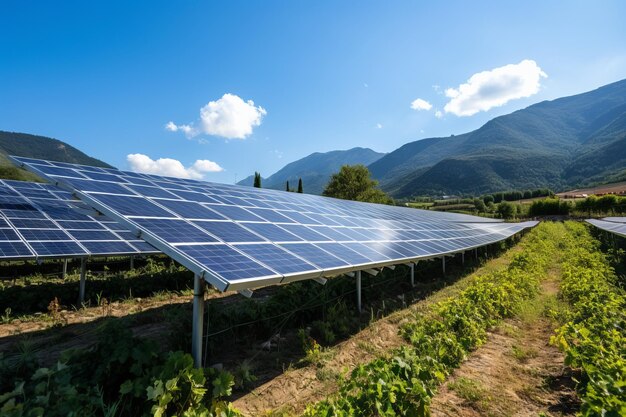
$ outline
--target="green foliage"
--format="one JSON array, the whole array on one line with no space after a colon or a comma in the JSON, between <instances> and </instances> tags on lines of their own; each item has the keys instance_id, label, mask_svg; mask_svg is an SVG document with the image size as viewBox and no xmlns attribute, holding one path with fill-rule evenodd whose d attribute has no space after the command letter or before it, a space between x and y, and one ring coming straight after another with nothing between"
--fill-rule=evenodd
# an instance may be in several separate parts
<instances>
[{"instance_id":1,"label":"green foliage","mask_svg":"<svg viewBox=\"0 0 626 417\"><path fill-rule=\"evenodd\" d=\"M565 233L562 224L542 224L532 231L523 244L523 251L515 257L507 268L478 277L460 294L432 306L428 311L416 314L414 320L404 325L400 333L411 344L394 350L383 357L359 366L341 382L338 393L329 399L307 407L304 416L344 416L365 415L392 416L429 416L430 401L438 386L452 370L459 365L469 352L485 342L487 329L506 317L511 317L524 302L537 294L541 280L559 248L559 240Z\"/></svg>"},{"instance_id":2,"label":"green foliage","mask_svg":"<svg viewBox=\"0 0 626 417\"><path fill-rule=\"evenodd\" d=\"M391 204L394 202L386 194L377 188L377 181L371 179L368 169L363 165L343 165L339 172L333 175L323 191L324 196L339 198L349 200L360 201L384 204Z\"/></svg>"},{"instance_id":3,"label":"green foliage","mask_svg":"<svg viewBox=\"0 0 626 417\"><path fill-rule=\"evenodd\" d=\"M517 207L516 205L506 201L502 201L497 205L496 212L498 216L504 219L512 219L516 217L517 211Z\"/></svg>"},{"instance_id":4,"label":"green foliage","mask_svg":"<svg viewBox=\"0 0 626 417\"><path fill-rule=\"evenodd\" d=\"M97 300L103 297L109 300L120 300L130 297L142 297L153 296L162 291L183 291L187 289L192 281L192 275L189 271L166 258L150 257L145 261L145 265L139 266L132 270L109 271L107 277L95 276L88 272L89 283L86 294L86 302L97 305ZM0 312L10 307L12 314L30 314L38 312L48 312L49 303L57 297L59 306L70 306L76 303L79 284L79 271L70 269L66 279L49 277L32 273L42 268L46 271L57 271L61 268L59 263L51 263L50 265L34 266L20 266L24 276L15 282L5 286L0 282ZM127 258L122 261L123 268L128 268ZM10 264L8 269L18 268Z\"/></svg>"},{"instance_id":5,"label":"green foliage","mask_svg":"<svg viewBox=\"0 0 626 417\"><path fill-rule=\"evenodd\" d=\"M577 201L575 205L575 209L580 212L585 213L589 216L593 214L599 214L597 215L608 214L613 215L626 213L626 197L624 197L613 195L606 195L599 197L592 195L585 199Z\"/></svg>"},{"instance_id":6,"label":"green foliage","mask_svg":"<svg viewBox=\"0 0 626 417\"><path fill-rule=\"evenodd\" d=\"M261 175L259 172L255 172L254 174L254 178L253 187L258 188L262 188L261 182L262 180Z\"/></svg>"},{"instance_id":7,"label":"green foliage","mask_svg":"<svg viewBox=\"0 0 626 417\"><path fill-rule=\"evenodd\" d=\"M86 351L67 351L53 368L39 368L25 376L10 366L3 370L3 375L12 376L1 385L0 409L5 417L47 416L120 416L124 415L143 416L236 416L240 414L223 400L230 395L235 381L230 374L212 369L195 369L190 355L179 352L161 353L154 342L133 337L131 331L115 322L104 325L98 342Z\"/></svg>"},{"instance_id":8,"label":"green foliage","mask_svg":"<svg viewBox=\"0 0 626 417\"><path fill-rule=\"evenodd\" d=\"M572 209L572 205L570 203L554 198L547 199L534 201L530 206L529 211L529 216L556 215L568 215Z\"/></svg>"},{"instance_id":9,"label":"green foliage","mask_svg":"<svg viewBox=\"0 0 626 417\"><path fill-rule=\"evenodd\" d=\"M302 178L299 178L298 182L298 186L297 191L299 193L303 193L303 185Z\"/></svg>"},{"instance_id":10,"label":"green foliage","mask_svg":"<svg viewBox=\"0 0 626 417\"><path fill-rule=\"evenodd\" d=\"M626 416L626 293L613 285L616 279L615 274L606 257L599 249L598 242L592 239L585 225L570 223L567 226L576 238L576 245L571 248L567 257L568 261L563 267L560 296L572 305L572 310L566 323L558 329L551 342L556 345L566 354L566 365L581 369L583 376L577 387L582 402L581 416Z\"/></svg>"}]
</instances>

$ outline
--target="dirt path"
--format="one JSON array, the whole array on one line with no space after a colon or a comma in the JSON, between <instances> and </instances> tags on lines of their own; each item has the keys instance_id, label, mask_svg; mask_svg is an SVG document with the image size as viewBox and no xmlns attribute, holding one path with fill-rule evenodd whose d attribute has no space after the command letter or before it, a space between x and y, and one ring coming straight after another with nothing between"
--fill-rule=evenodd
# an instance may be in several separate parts
<instances>
[{"instance_id":1,"label":"dirt path","mask_svg":"<svg viewBox=\"0 0 626 417\"><path fill-rule=\"evenodd\" d=\"M433 417L452 416L468 417L479 416L536 416L542 412L550 416L564 416L575 415L578 405L570 375L564 374L563 354L548 343L556 325L543 314L546 308L555 305L558 291L558 283L552 278L542 284L542 293L538 298L527 303L517 318L508 320L489 333L488 342L473 353L467 361L448 378L432 401L432 413ZM551 277L556 277L557 271L552 271Z\"/></svg>"},{"instance_id":2,"label":"dirt path","mask_svg":"<svg viewBox=\"0 0 626 417\"><path fill-rule=\"evenodd\" d=\"M436 302L454 295L467 286L476 276L501 268L509 263L512 256L521 250L516 245L500 257L490 260L472 274L406 308L371 324L348 340L323 352L319 360L307 366L295 369L289 369L234 401L233 405L246 416L271 415L275 416L296 415L302 412L307 405L321 400L337 390L337 376L348 373L359 364L366 363L406 342L397 334L401 324L419 311Z\"/></svg>"}]
</instances>

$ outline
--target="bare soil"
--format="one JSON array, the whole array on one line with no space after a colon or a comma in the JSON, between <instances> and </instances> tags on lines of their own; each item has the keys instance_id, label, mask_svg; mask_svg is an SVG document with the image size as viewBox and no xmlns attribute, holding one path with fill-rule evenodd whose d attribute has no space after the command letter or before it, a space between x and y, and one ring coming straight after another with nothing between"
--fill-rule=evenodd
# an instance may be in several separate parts
<instances>
[{"instance_id":1,"label":"bare soil","mask_svg":"<svg viewBox=\"0 0 626 417\"><path fill-rule=\"evenodd\" d=\"M551 416L574 416L579 406L570 370L565 367L563 354L555 347L550 345L549 341L556 324L541 313L547 299L555 297L558 287L554 280L543 283L543 291L538 300L531 301L536 305L530 305L531 312L529 316L507 320L490 333L487 343L472 353L468 360L448 378L432 401L432 413L433 417L454 416L466 417L485 416L536 416L540 413Z\"/></svg>"},{"instance_id":2,"label":"bare soil","mask_svg":"<svg viewBox=\"0 0 626 417\"><path fill-rule=\"evenodd\" d=\"M490 260L472 274L457 281L453 284L403 309L372 323L367 327L347 340L323 352L319 360L299 368L290 367L283 372L233 401L233 406L247 416L276 415L297 415L303 411L307 405L324 399L337 390L337 376L351 372L356 366L366 363L406 343L398 334L400 326L417 312L426 309L429 305L454 295L470 284L476 276L501 268L509 263L512 256L521 249L516 245L500 257Z\"/></svg>"}]
</instances>

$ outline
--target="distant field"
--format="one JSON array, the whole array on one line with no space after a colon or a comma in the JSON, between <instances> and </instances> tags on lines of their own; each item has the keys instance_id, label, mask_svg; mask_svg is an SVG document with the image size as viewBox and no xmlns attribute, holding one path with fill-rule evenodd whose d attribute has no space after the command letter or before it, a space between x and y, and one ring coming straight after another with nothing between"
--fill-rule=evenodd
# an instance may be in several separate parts
<instances>
[{"instance_id":1,"label":"distant field","mask_svg":"<svg viewBox=\"0 0 626 417\"><path fill-rule=\"evenodd\" d=\"M568 191L559 193L558 192L557 196L562 197L575 194L585 194L589 195L604 194L622 194L626 193L626 181L617 183L601 185L594 187L578 189Z\"/></svg>"}]
</instances>

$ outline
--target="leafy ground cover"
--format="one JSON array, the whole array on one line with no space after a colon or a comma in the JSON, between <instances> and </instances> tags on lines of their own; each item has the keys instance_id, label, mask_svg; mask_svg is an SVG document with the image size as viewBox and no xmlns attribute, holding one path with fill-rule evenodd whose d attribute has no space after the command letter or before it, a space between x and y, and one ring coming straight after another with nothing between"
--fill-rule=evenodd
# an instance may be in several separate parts
<instances>
[{"instance_id":1,"label":"leafy ground cover","mask_svg":"<svg viewBox=\"0 0 626 417\"><path fill-rule=\"evenodd\" d=\"M576 244L571 246L568 255L568 261L563 268L560 296L572 306L565 317L565 323L557 331L552 341L565 353L567 365L581 370L582 377L578 384L577 389L582 402L581 416L626 416L626 292L617 286L618 280L607 256L599 250L599 242L591 237L586 227L580 224L567 223L567 227Z\"/></svg>"},{"instance_id":2,"label":"leafy ground cover","mask_svg":"<svg viewBox=\"0 0 626 417\"><path fill-rule=\"evenodd\" d=\"M310 406L305 411L304 416L335 416L374 415L385 416L406 415L410 416L429 415L431 399L440 383L465 359L467 354L486 341L486 331L504 318L511 316L524 302L538 294L540 282L559 249L559 242L564 232L563 225L544 223L535 229L523 243L523 249L505 269L490 273L478 278L457 296L437 303L425 312L418 313L411 322L404 325L401 331L403 337L410 343L392 351L369 363L357 367L341 382L338 392L329 399Z\"/></svg>"}]
</instances>

